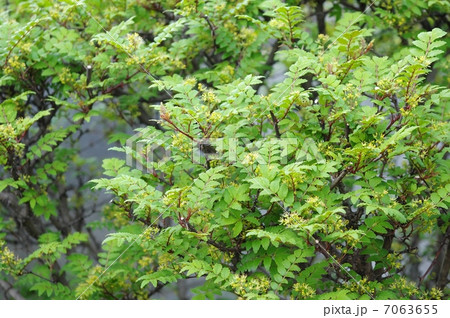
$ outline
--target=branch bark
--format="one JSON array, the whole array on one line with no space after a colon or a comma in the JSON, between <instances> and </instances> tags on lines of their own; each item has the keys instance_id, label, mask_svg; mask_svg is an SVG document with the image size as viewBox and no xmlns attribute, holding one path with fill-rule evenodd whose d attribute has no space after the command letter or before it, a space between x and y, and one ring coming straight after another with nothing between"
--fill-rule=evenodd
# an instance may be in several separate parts
<instances>
[{"instance_id":1,"label":"branch bark","mask_svg":"<svg viewBox=\"0 0 450 318\"><path fill-rule=\"evenodd\" d=\"M326 14L325 14L323 5L325 1L326 0L319 0L317 1L316 14L317 23L319 34L326 34L326 29L325 18Z\"/></svg>"}]
</instances>

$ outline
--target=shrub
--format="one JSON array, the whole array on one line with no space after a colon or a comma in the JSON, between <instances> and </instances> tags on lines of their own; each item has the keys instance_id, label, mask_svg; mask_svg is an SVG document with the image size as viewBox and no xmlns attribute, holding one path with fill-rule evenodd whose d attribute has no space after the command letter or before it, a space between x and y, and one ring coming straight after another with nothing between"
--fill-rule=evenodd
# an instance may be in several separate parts
<instances>
[{"instance_id":1,"label":"shrub","mask_svg":"<svg viewBox=\"0 0 450 318\"><path fill-rule=\"evenodd\" d=\"M417 1L408 5L384 1L303 1L303 7L291 1L185 1L144 1L90 1L88 5L47 1L11 1L0 28L1 58L1 155L0 208L1 286L17 298L147 299L176 282L203 276L202 285L191 290L195 298L236 297L244 299L437 299L445 297L449 264L448 243L448 98L446 53L447 47L445 13L449 6L446 1ZM96 163L82 157L79 142L93 117L118 156L103 160L103 178L97 173ZM91 188L108 192L113 199L105 205ZM97 229L111 232L99 247ZM99 205L103 219L87 220ZM125 130L142 125L131 138ZM430 14L427 19L420 19L426 9ZM419 263L428 268L419 274Z\"/></svg>"}]
</instances>

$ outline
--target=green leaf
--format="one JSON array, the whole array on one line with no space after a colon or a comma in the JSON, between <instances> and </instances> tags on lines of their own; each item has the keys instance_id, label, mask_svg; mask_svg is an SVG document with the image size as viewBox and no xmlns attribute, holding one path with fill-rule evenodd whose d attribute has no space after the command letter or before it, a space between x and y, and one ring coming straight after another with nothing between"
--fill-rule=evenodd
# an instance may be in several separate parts
<instances>
[{"instance_id":1,"label":"green leaf","mask_svg":"<svg viewBox=\"0 0 450 318\"><path fill-rule=\"evenodd\" d=\"M0 192L2 192L6 187L10 186L17 187L14 182L14 179L10 178L6 178L8 179L0 180Z\"/></svg>"},{"instance_id":2,"label":"green leaf","mask_svg":"<svg viewBox=\"0 0 450 318\"><path fill-rule=\"evenodd\" d=\"M267 250L270 244L270 242L269 238L266 237L261 240L261 246L265 249L263 250Z\"/></svg>"},{"instance_id":3,"label":"green leaf","mask_svg":"<svg viewBox=\"0 0 450 318\"><path fill-rule=\"evenodd\" d=\"M278 194L278 195L281 200L285 200L288 194L288 192L289 190L287 185L283 183L283 185L282 183L279 189Z\"/></svg>"},{"instance_id":4,"label":"green leaf","mask_svg":"<svg viewBox=\"0 0 450 318\"><path fill-rule=\"evenodd\" d=\"M163 284L170 283L177 281L178 274L177 276L172 270L164 269L159 271L139 277L136 281L142 281L141 284L141 288L143 288L150 283L154 286L152 287L157 287L159 282Z\"/></svg>"},{"instance_id":5,"label":"green leaf","mask_svg":"<svg viewBox=\"0 0 450 318\"><path fill-rule=\"evenodd\" d=\"M385 214L392 217L396 220L401 223L405 223L406 222L406 218L401 212L397 210L392 208L388 208L382 207L382 211L386 213Z\"/></svg>"},{"instance_id":6,"label":"green leaf","mask_svg":"<svg viewBox=\"0 0 450 318\"><path fill-rule=\"evenodd\" d=\"M430 196L431 199L433 203L437 204L441 199L438 193L432 193Z\"/></svg>"},{"instance_id":7,"label":"green leaf","mask_svg":"<svg viewBox=\"0 0 450 318\"><path fill-rule=\"evenodd\" d=\"M238 221L234 226L231 233L232 237L234 237L238 236L241 232L243 228L243 223L240 221Z\"/></svg>"}]
</instances>

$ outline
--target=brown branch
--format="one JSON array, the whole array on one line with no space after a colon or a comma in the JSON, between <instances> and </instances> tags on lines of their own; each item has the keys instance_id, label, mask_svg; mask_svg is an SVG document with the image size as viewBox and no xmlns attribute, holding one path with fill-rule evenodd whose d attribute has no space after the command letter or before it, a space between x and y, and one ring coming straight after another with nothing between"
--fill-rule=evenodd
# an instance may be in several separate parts
<instances>
[{"instance_id":1,"label":"brown branch","mask_svg":"<svg viewBox=\"0 0 450 318\"><path fill-rule=\"evenodd\" d=\"M316 11L316 15L318 30L319 34L326 34L326 29L325 20L326 12L324 12L324 8L323 5L325 1L326 0L318 0L317 3Z\"/></svg>"},{"instance_id":2,"label":"brown branch","mask_svg":"<svg viewBox=\"0 0 450 318\"><path fill-rule=\"evenodd\" d=\"M332 183L330 187L330 190L334 189L348 173L349 171L346 169L342 171L341 172L338 176Z\"/></svg>"},{"instance_id":3,"label":"brown branch","mask_svg":"<svg viewBox=\"0 0 450 318\"><path fill-rule=\"evenodd\" d=\"M216 40L216 32L217 26L214 25L211 21L207 15L203 14L200 16L206 20L211 31L211 36L213 40L213 50L211 54L211 58L213 58L214 55L217 47Z\"/></svg>"},{"instance_id":4,"label":"brown branch","mask_svg":"<svg viewBox=\"0 0 450 318\"><path fill-rule=\"evenodd\" d=\"M221 251L223 252L234 253L238 253L240 252L239 248L235 247L233 248L227 247L224 243L220 242L218 242L212 239L212 233L209 238L206 242L211 245L217 248ZM181 218L180 221L180 225L184 228L191 232L196 233L198 233L196 229L187 221L183 218Z\"/></svg>"},{"instance_id":5,"label":"brown branch","mask_svg":"<svg viewBox=\"0 0 450 318\"><path fill-rule=\"evenodd\" d=\"M278 124L278 120L275 116L273 112L274 111L270 111L270 113L273 123L276 135L276 136L279 140L281 137L281 135Z\"/></svg>"},{"instance_id":6,"label":"brown branch","mask_svg":"<svg viewBox=\"0 0 450 318\"><path fill-rule=\"evenodd\" d=\"M433 260L425 273L420 278L418 285L420 286L421 285L423 281L430 272L432 269L436 264L444 246L449 236L446 236L441 243L439 248ZM445 277L446 276L448 275L448 271L446 275L444 272ZM447 257L448 259L448 256Z\"/></svg>"}]
</instances>

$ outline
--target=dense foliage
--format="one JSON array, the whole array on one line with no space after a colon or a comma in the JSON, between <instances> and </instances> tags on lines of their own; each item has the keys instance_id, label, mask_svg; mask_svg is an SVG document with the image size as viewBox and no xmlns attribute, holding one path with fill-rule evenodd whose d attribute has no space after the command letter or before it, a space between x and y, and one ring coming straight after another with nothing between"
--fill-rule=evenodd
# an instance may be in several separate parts
<instances>
[{"instance_id":1,"label":"dense foliage","mask_svg":"<svg viewBox=\"0 0 450 318\"><path fill-rule=\"evenodd\" d=\"M6 298L49 299L136 299L161 298L165 289L176 291L178 297L266 299L448 299L448 275L450 264L448 130L449 97L448 80L448 1L430 0L349 1L205 0L56 1L50 0L20 1L2 1L0 15L0 286ZM84 156L80 140L97 127L112 146L100 170L98 160ZM193 288L186 294L186 282L198 277Z\"/></svg>"}]
</instances>

